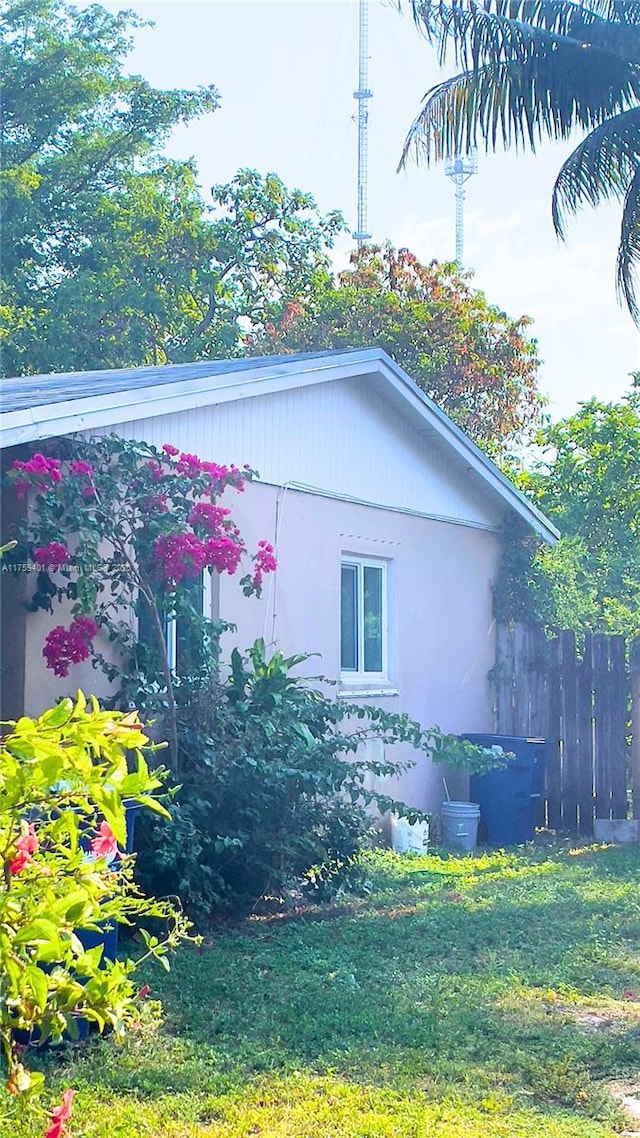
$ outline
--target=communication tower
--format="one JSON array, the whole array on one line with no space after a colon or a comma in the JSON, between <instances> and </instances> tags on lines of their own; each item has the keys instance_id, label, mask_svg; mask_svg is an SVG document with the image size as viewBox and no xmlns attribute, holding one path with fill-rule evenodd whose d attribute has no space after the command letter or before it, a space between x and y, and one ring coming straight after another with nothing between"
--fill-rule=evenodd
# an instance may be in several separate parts
<instances>
[{"instance_id":1,"label":"communication tower","mask_svg":"<svg viewBox=\"0 0 640 1138\"><path fill-rule=\"evenodd\" d=\"M357 228L353 235L359 249L370 240L371 235L368 231L367 206L368 186L368 101L372 98L373 92L368 86L368 0L359 0L359 65L358 88L353 94L357 102L358 152Z\"/></svg>"},{"instance_id":2,"label":"communication tower","mask_svg":"<svg viewBox=\"0 0 640 1138\"><path fill-rule=\"evenodd\" d=\"M456 260L461 266L463 263L464 225L464 206L465 192L464 187L469 178L477 172L477 158L475 152L463 156L458 155L445 161L445 173L455 184L455 242Z\"/></svg>"}]
</instances>

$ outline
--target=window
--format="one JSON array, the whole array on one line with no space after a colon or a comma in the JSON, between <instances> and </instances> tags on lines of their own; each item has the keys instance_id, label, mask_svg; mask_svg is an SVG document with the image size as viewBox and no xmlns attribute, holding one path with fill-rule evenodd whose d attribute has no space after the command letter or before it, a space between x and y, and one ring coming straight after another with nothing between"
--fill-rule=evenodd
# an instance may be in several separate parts
<instances>
[{"instance_id":1,"label":"window","mask_svg":"<svg viewBox=\"0 0 640 1138\"><path fill-rule=\"evenodd\" d=\"M178 617L165 617L163 623L169 663L171 670L181 675L187 675L192 669L200 642L200 637L191 635L188 621L182 620ZM212 597L212 578L210 572L200 574L198 578L183 584L184 599L196 612L205 616L210 616ZM141 600L138 606L138 636L141 644L148 647L155 646L155 638L147 605ZM163 595L160 592L156 594L159 604Z\"/></svg>"},{"instance_id":2,"label":"window","mask_svg":"<svg viewBox=\"0 0 640 1138\"><path fill-rule=\"evenodd\" d=\"M387 563L361 558L343 558L341 569L341 675L351 680L358 679L387 678Z\"/></svg>"}]
</instances>

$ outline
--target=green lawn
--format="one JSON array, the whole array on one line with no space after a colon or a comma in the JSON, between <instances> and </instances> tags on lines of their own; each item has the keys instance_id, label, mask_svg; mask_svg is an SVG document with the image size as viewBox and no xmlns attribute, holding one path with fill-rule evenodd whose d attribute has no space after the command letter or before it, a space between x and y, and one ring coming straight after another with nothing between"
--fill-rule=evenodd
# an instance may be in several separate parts
<instances>
[{"instance_id":1,"label":"green lawn","mask_svg":"<svg viewBox=\"0 0 640 1138\"><path fill-rule=\"evenodd\" d=\"M182 951L168 976L154 968L147 977L166 1012L162 1027L146 1021L123 1048L98 1040L47 1063L54 1098L68 1084L77 1089L73 1138L250 1138L320 1138L325 1135L365 1138L604 1138L629 1126L615 1106L610 1087L640 1080L640 850L616 848L572 849L568 847L452 858L376 855L370 860L371 896L291 919L253 919L237 930L220 932L204 949ZM0 1124L1 1138L16 1138L15 1131Z\"/></svg>"}]
</instances>

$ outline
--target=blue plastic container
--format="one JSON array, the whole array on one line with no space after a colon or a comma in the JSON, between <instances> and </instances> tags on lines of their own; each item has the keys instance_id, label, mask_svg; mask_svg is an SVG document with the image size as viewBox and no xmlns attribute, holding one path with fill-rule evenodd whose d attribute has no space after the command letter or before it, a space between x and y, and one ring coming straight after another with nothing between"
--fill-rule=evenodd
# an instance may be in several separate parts
<instances>
[{"instance_id":1,"label":"blue plastic container","mask_svg":"<svg viewBox=\"0 0 640 1138\"><path fill-rule=\"evenodd\" d=\"M94 931L82 929L76 930L79 939L86 950L90 949L99 945L103 945L103 961L115 961L117 952L118 940L118 926L114 923L105 924L100 926L100 931ZM135 822L140 804L133 800L125 800L126 838L125 854L132 854L134 847Z\"/></svg>"},{"instance_id":2,"label":"blue plastic container","mask_svg":"<svg viewBox=\"0 0 640 1138\"><path fill-rule=\"evenodd\" d=\"M480 837L492 846L500 848L524 843L533 840L543 786L546 739L490 734L464 734L463 738L484 747L499 746L515 755L506 768L497 769L482 775L472 775L470 782L470 798L480 806L481 816Z\"/></svg>"}]
</instances>

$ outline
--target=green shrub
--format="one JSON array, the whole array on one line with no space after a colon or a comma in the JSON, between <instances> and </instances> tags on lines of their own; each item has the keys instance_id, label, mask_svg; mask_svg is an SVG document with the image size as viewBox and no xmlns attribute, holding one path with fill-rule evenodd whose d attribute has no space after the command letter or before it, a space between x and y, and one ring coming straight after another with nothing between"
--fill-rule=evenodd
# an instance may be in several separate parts
<instances>
[{"instance_id":1,"label":"green shrub","mask_svg":"<svg viewBox=\"0 0 640 1138\"><path fill-rule=\"evenodd\" d=\"M234 650L229 681L181 687L184 698L178 709L181 783L172 812L172 826L166 828L160 819L147 819L138 864L145 886L161 892L178 892L187 908L201 916L222 906L248 904L266 894L279 896L288 881L297 880L320 895L354 878L359 854L373 827L376 811L392 809L413 819L424 815L370 789L372 779L395 775L413 764L413 759L373 759L358 749L369 739L379 739L386 744L407 743L445 762L462 764L496 762L495 758L434 728L426 732L406 715L394 715L376 707L353 706L330 698L290 671L308 658L301 655L286 658L277 651L268 660L261 639L250 649L246 660Z\"/></svg>"}]
</instances>

